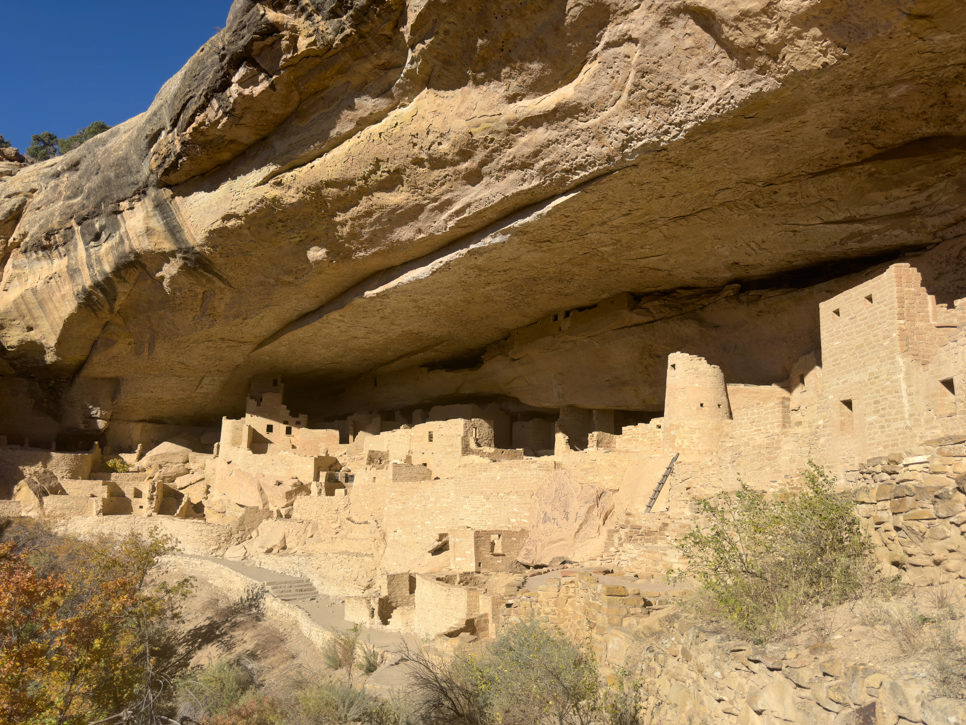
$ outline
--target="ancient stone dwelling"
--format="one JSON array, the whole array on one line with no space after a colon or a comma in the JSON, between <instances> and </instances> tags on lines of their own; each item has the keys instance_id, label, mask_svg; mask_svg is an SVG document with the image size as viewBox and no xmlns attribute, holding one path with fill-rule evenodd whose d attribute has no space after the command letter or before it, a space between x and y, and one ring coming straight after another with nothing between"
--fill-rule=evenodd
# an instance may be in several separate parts
<instances>
[{"instance_id":1,"label":"ancient stone dwelling","mask_svg":"<svg viewBox=\"0 0 966 725\"><path fill-rule=\"evenodd\" d=\"M248 568L267 570L268 609L321 642L332 634L308 627L312 606L388 639L410 634L439 648L496 636L508 621L533 615L591 643L606 664L620 666L666 602L665 570L680 563L674 541L694 523L694 499L747 484L779 495L800 485L799 472L812 460L834 474L874 536L881 565L915 583L961 582L966 573L966 140L966 17L961 0L234 0L224 25L159 91L148 109L60 156L38 164L0 148L0 516L27 515L78 535L160 529L174 538L196 571L240 597ZM867 697L866 676L814 662L815 676L770 680L777 662L720 643L729 668L719 681L701 641L654 656L682 676L662 702L704 702L691 722L828 722ZM944 722L893 701L890 722ZM821 717L794 715L799 690L811 692Z\"/></svg>"},{"instance_id":2,"label":"ancient stone dwelling","mask_svg":"<svg viewBox=\"0 0 966 725\"><path fill-rule=\"evenodd\" d=\"M966 389L966 320L960 300L953 307L936 303L910 264L894 264L870 279L820 303L821 348L790 364L791 377L778 385L753 385L726 380L721 368L699 356L679 351L668 356L663 415L618 428L619 411L562 408L555 420L511 415L495 404L447 404L409 411L366 411L318 425L299 412L277 376L253 381L242 418L223 418L219 438L198 451L176 443L143 440L135 451L68 453L11 445L1 449L4 479L14 484L0 512L30 514L82 529L126 517L187 521L170 530L192 548L206 549L217 532L260 512L247 539L214 547L217 553L308 577L318 589L342 599L348 621L435 636L464 632L493 636L507 616L518 616L532 605L506 585L527 568L576 561L633 572L644 580L657 579L677 560L674 540L692 525L692 499L745 483L774 491L797 486L798 474L810 459L837 473L844 486L864 460L913 448L922 441L966 430L961 392ZM622 616L639 616L644 598L632 599ZM107 471L104 464L114 455L127 471ZM581 607L605 606L591 597Z\"/></svg>"}]
</instances>

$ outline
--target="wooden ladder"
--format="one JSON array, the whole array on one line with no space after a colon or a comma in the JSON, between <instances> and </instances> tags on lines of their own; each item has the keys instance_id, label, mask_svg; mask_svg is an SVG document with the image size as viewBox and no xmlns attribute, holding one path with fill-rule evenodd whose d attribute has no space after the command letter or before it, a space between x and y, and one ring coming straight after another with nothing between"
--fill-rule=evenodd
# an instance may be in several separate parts
<instances>
[{"instance_id":1,"label":"wooden ladder","mask_svg":"<svg viewBox=\"0 0 966 725\"><path fill-rule=\"evenodd\" d=\"M653 492L647 505L644 513L650 513L660 494L665 484L672 472L674 466L680 454L676 452L669 463L664 473Z\"/></svg>"}]
</instances>

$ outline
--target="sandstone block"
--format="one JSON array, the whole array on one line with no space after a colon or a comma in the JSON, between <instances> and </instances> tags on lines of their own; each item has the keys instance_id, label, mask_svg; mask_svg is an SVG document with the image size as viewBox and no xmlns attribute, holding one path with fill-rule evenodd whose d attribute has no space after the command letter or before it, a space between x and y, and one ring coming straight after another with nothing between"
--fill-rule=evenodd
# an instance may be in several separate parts
<instances>
[{"instance_id":1,"label":"sandstone block","mask_svg":"<svg viewBox=\"0 0 966 725\"><path fill-rule=\"evenodd\" d=\"M929 723L954 724L961 725L966 724L966 701L939 697L941 698L926 699L922 706L922 717L924 722Z\"/></svg>"},{"instance_id":2,"label":"sandstone block","mask_svg":"<svg viewBox=\"0 0 966 725\"><path fill-rule=\"evenodd\" d=\"M881 689L881 697L883 704L899 716L918 723L922 718L922 708L925 692L924 687L918 683L907 680L898 681L890 678L885 680Z\"/></svg>"},{"instance_id":3,"label":"sandstone block","mask_svg":"<svg viewBox=\"0 0 966 725\"><path fill-rule=\"evenodd\" d=\"M853 491L853 500L859 503L875 503L877 499L875 497L872 489L868 486L861 486Z\"/></svg>"},{"instance_id":4,"label":"sandstone block","mask_svg":"<svg viewBox=\"0 0 966 725\"><path fill-rule=\"evenodd\" d=\"M843 661L838 658L834 658L821 662L819 666L822 673L835 678L841 678L845 673L845 667Z\"/></svg>"},{"instance_id":5,"label":"sandstone block","mask_svg":"<svg viewBox=\"0 0 966 725\"><path fill-rule=\"evenodd\" d=\"M966 569L966 561L960 558L950 558L942 563L941 567L942 571L952 574L958 575L963 574Z\"/></svg>"},{"instance_id":6,"label":"sandstone block","mask_svg":"<svg viewBox=\"0 0 966 725\"><path fill-rule=\"evenodd\" d=\"M937 541L949 538L954 534L953 527L944 523L940 523L929 528L926 533L926 539L937 540ZM958 529L955 533L958 534Z\"/></svg>"},{"instance_id":7,"label":"sandstone block","mask_svg":"<svg viewBox=\"0 0 966 725\"><path fill-rule=\"evenodd\" d=\"M874 492L874 497L876 501L882 501L892 499L896 487L892 484L882 484L875 487Z\"/></svg>"},{"instance_id":8,"label":"sandstone block","mask_svg":"<svg viewBox=\"0 0 966 725\"><path fill-rule=\"evenodd\" d=\"M823 709L829 712L838 713L844 709L844 706L836 702L829 697L827 691L827 685L823 682L818 682L813 684L811 691L816 703Z\"/></svg>"},{"instance_id":9,"label":"sandstone block","mask_svg":"<svg viewBox=\"0 0 966 725\"><path fill-rule=\"evenodd\" d=\"M890 511L895 514L908 511L914 506L914 500L910 497L902 497L900 498L894 498L890 503Z\"/></svg>"},{"instance_id":10,"label":"sandstone block","mask_svg":"<svg viewBox=\"0 0 966 725\"><path fill-rule=\"evenodd\" d=\"M933 508L938 518L949 518L965 512L966 508L966 495L957 490L950 490L948 496L940 494L934 503Z\"/></svg>"},{"instance_id":11,"label":"sandstone block","mask_svg":"<svg viewBox=\"0 0 966 725\"><path fill-rule=\"evenodd\" d=\"M787 720L794 721L797 709L797 705L794 686L785 678L774 678L762 688L751 692L747 699L747 703L756 714L766 713Z\"/></svg>"},{"instance_id":12,"label":"sandstone block","mask_svg":"<svg viewBox=\"0 0 966 725\"><path fill-rule=\"evenodd\" d=\"M785 676L797 686L801 688L809 688L816 682L821 681L822 676L820 670L813 665L792 667L787 664L782 671Z\"/></svg>"}]
</instances>

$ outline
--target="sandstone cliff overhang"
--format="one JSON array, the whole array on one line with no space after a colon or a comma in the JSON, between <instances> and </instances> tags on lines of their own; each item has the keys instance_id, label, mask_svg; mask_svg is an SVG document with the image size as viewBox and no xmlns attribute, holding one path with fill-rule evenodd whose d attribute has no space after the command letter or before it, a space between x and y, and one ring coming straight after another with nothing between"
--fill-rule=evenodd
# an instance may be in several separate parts
<instances>
[{"instance_id":1,"label":"sandstone cliff overhang","mask_svg":"<svg viewBox=\"0 0 966 725\"><path fill-rule=\"evenodd\" d=\"M786 288L835 278L839 265L863 266L932 247L942 274L954 277L966 214L966 18L956 0L694 0L555 0L541 3L343 0L308 3L238 0L221 30L162 88L149 110L57 159L25 168L0 183L0 311L1 375L59 381L45 405L107 409L112 420L185 422L237 411L250 376L270 371L301 378L309 388L464 358L549 315L631 293L638 299L694 289L710 305L728 285ZM604 393L556 386L528 403L592 405ZM818 321L800 320L790 336L814 336ZM501 384L476 381L477 390L499 395ZM679 315L673 293L661 315ZM736 331L750 322L739 314L728 318ZM630 396L627 407L646 405L641 393ZM641 359L612 362L613 366L642 366Z\"/></svg>"}]
</instances>

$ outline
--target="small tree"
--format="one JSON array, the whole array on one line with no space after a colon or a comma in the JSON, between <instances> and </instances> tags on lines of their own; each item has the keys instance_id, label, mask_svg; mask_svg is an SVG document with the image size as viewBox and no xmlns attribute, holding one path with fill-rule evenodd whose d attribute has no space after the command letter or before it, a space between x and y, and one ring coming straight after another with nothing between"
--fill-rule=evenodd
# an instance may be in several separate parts
<instances>
[{"instance_id":1,"label":"small tree","mask_svg":"<svg viewBox=\"0 0 966 725\"><path fill-rule=\"evenodd\" d=\"M74 149L78 147L95 136L107 130L111 127L102 121L95 121L72 136L60 138L48 131L32 136L32 142L25 152L27 156L38 161L46 160Z\"/></svg>"},{"instance_id":2,"label":"small tree","mask_svg":"<svg viewBox=\"0 0 966 725\"><path fill-rule=\"evenodd\" d=\"M57 136L51 132L47 131L40 134L36 134L32 136L32 141L25 152L27 156L37 161L43 161L52 158L60 153Z\"/></svg>"},{"instance_id":3,"label":"small tree","mask_svg":"<svg viewBox=\"0 0 966 725\"><path fill-rule=\"evenodd\" d=\"M760 640L780 632L807 607L834 605L858 596L873 579L874 567L870 545L862 532L850 499L834 493L833 480L822 468L810 463L803 476L805 486L803 492L784 498L770 498L743 485L739 492L697 501L703 522L679 541L679 547L688 560L687 569L677 575L695 578L726 617Z\"/></svg>"},{"instance_id":4,"label":"small tree","mask_svg":"<svg viewBox=\"0 0 966 725\"><path fill-rule=\"evenodd\" d=\"M58 139L60 149L61 153L66 153L82 144L97 135L106 131L111 127L102 121L95 121L88 126L69 137Z\"/></svg>"},{"instance_id":5,"label":"small tree","mask_svg":"<svg viewBox=\"0 0 966 725\"><path fill-rule=\"evenodd\" d=\"M158 695L166 686L162 652L172 633L167 625L186 589L185 585L148 587L145 579L158 558L168 550L168 544L159 538L143 539L133 535L118 542L83 542L46 536L46 545L40 549L18 547L14 541L0 544L0 688L0 722L85 723L125 711L145 722L157 721Z\"/></svg>"},{"instance_id":6,"label":"small tree","mask_svg":"<svg viewBox=\"0 0 966 725\"><path fill-rule=\"evenodd\" d=\"M7 148L12 146L12 144L1 135L0 136L0 148Z\"/></svg>"}]
</instances>

